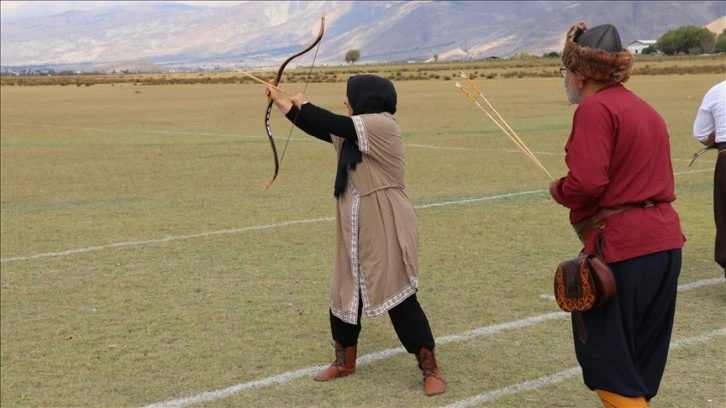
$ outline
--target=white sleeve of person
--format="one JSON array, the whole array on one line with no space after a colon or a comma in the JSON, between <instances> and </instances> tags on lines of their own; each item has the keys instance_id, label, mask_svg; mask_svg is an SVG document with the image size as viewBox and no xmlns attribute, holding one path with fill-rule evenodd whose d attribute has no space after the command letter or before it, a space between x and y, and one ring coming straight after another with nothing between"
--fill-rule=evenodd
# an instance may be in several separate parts
<instances>
[{"instance_id":1,"label":"white sleeve of person","mask_svg":"<svg viewBox=\"0 0 726 408\"><path fill-rule=\"evenodd\" d=\"M716 131L716 143L726 142L726 81L723 81L710 89L705 95L696 116L693 126L693 135L699 142L706 142L711 134Z\"/></svg>"}]
</instances>

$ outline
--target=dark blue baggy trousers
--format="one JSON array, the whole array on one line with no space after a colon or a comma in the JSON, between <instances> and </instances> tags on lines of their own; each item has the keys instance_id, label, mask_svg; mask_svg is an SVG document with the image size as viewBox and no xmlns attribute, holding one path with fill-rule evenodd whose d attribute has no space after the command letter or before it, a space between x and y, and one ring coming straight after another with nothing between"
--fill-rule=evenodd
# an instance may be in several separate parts
<instances>
[{"instance_id":1,"label":"dark blue baggy trousers","mask_svg":"<svg viewBox=\"0 0 726 408\"><path fill-rule=\"evenodd\" d=\"M586 342L580 341L576 320L573 315L573 335L577 359L581 367L585 384L590 390L601 389L628 397L644 396L648 401L656 395L665 369L674 319L678 280L681 268L681 249L674 249L609 264L615 276L617 288L616 296L600 308L581 313L588 335Z\"/></svg>"}]
</instances>

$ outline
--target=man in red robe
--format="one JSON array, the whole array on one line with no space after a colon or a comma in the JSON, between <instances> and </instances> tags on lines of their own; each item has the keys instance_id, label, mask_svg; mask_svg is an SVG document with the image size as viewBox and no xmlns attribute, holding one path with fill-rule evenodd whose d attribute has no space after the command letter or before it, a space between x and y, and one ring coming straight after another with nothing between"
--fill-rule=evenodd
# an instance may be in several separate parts
<instances>
[{"instance_id":1,"label":"man in red robe","mask_svg":"<svg viewBox=\"0 0 726 408\"><path fill-rule=\"evenodd\" d=\"M614 272L617 292L614 298L599 308L581 314L588 336L585 341L580 339L573 318L573 334L576 355L582 369L585 385L596 392L606 407L648 407L648 401L656 395L664 372L674 319L678 279L681 268L681 250L685 241L678 216L671 203L676 199L668 133L665 122L658 112L645 101L623 86L630 76L634 58L622 45L616 28L606 24L589 29L583 22L569 29L562 57L565 88L569 102L578 105L574 114L570 136L565 146L568 174L550 184L550 192L555 201L570 209L570 220L584 245L583 254L599 253Z\"/></svg>"}]
</instances>

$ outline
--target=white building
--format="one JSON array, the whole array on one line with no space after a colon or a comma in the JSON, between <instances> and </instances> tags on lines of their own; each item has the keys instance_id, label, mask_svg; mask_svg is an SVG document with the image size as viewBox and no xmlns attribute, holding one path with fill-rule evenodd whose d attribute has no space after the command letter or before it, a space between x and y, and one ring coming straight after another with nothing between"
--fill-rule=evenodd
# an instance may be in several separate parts
<instances>
[{"instance_id":1,"label":"white building","mask_svg":"<svg viewBox=\"0 0 726 408\"><path fill-rule=\"evenodd\" d=\"M656 44L656 40L637 40L630 43L626 48L633 54L641 54L644 49L650 46L654 46Z\"/></svg>"}]
</instances>

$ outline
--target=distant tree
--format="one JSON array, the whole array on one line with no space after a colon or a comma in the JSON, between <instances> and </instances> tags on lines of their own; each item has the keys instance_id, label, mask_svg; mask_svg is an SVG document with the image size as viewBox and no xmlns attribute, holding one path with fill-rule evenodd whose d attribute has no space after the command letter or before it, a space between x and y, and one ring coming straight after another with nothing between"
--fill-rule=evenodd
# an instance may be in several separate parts
<instances>
[{"instance_id":1,"label":"distant tree","mask_svg":"<svg viewBox=\"0 0 726 408\"><path fill-rule=\"evenodd\" d=\"M717 53L726 53L726 28L716 39L714 47L714 52Z\"/></svg>"},{"instance_id":2,"label":"distant tree","mask_svg":"<svg viewBox=\"0 0 726 408\"><path fill-rule=\"evenodd\" d=\"M436 53L433 57L434 62L438 62L439 58L439 55L437 54Z\"/></svg>"},{"instance_id":3,"label":"distant tree","mask_svg":"<svg viewBox=\"0 0 726 408\"><path fill-rule=\"evenodd\" d=\"M644 55L653 54L657 52L657 51L656 47L654 45L650 45L646 47L641 51L641 54L646 54Z\"/></svg>"},{"instance_id":4,"label":"distant tree","mask_svg":"<svg viewBox=\"0 0 726 408\"><path fill-rule=\"evenodd\" d=\"M715 47L715 43L717 35L709 30L709 35L706 36L701 40L700 47L703 53L709 54L713 53Z\"/></svg>"},{"instance_id":5,"label":"distant tree","mask_svg":"<svg viewBox=\"0 0 726 408\"><path fill-rule=\"evenodd\" d=\"M657 40L656 49L668 55L672 55L680 53L687 53L699 51L711 52L703 47L713 43L714 34L709 30L703 27L691 26L685 26L667 32L659 39Z\"/></svg>"},{"instance_id":6,"label":"distant tree","mask_svg":"<svg viewBox=\"0 0 726 408\"><path fill-rule=\"evenodd\" d=\"M348 63L353 64L357 62L360 58L361 55L359 50L354 49L350 49L345 55L345 61Z\"/></svg>"},{"instance_id":7,"label":"distant tree","mask_svg":"<svg viewBox=\"0 0 726 408\"><path fill-rule=\"evenodd\" d=\"M515 54L510 57L512 59L530 59L534 57L529 51L525 50L524 50L519 53Z\"/></svg>"},{"instance_id":8,"label":"distant tree","mask_svg":"<svg viewBox=\"0 0 726 408\"><path fill-rule=\"evenodd\" d=\"M559 53L555 51L550 51L552 52L546 53L543 55L544 57L553 58L559 58L560 56L560 54Z\"/></svg>"}]
</instances>

